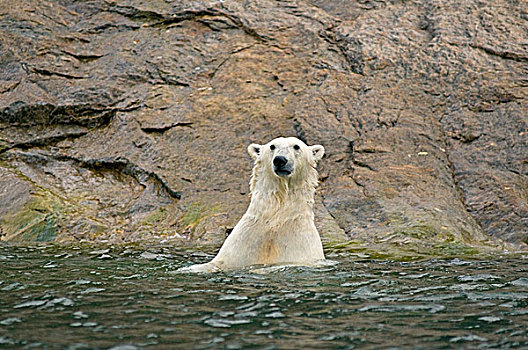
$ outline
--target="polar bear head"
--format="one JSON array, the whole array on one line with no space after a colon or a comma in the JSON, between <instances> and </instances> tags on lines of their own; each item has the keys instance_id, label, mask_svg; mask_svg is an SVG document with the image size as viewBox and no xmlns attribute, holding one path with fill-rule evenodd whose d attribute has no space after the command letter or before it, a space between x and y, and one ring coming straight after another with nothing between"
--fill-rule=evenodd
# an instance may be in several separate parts
<instances>
[{"instance_id":1,"label":"polar bear head","mask_svg":"<svg viewBox=\"0 0 528 350\"><path fill-rule=\"evenodd\" d=\"M315 169L317 162L324 156L324 146L318 145L308 146L302 141L294 137L283 138L279 137L263 145L255 144L248 145L248 152L255 161L255 165L251 183L252 191L258 181L264 182L268 185L275 183L285 183L289 186L304 183L309 185L309 187L314 187L317 183L317 173Z\"/></svg>"},{"instance_id":2,"label":"polar bear head","mask_svg":"<svg viewBox=\"0 0 528 350\"><path fill-rule=\"evenodd\" d=\"M302 141L294 137L285 138L281 137L273 140L264 145L252 144L248 147L248 152L256 162L260 162L262 166L269 168L275 176L285 178L295 175L301 171L308 165L315 166L317 161L323 157L324 153L324 147L320 145L308 146Z\"/></svg>"}]
</instances>

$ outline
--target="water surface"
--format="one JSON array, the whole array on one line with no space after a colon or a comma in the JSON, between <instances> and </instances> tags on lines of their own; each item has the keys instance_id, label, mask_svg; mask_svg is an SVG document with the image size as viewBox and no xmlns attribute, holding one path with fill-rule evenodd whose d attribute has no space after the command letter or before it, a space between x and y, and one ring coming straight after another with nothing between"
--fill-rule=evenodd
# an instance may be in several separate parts
<instances>
[{"instance_id":1,"label":"water surface","mask_svg":"<svg viewBox=\"0 0 528 350\"><path fill-rule=\"evenodd\" d=\"M89 349L236 348L331 348L335 349L370 348L422 348L506 349L528 347L528 279L527 256L515 255L466 260L460 258L407 262L368 259L344 253L333 256L340 264L316 268L290 267L200 275L174 273L176 269L192 262L204 262L212 258L211 254L168 247L68 247L46 246L26 247L2 245L0 249L0 349Z\"/></svg>"}]
</instances>

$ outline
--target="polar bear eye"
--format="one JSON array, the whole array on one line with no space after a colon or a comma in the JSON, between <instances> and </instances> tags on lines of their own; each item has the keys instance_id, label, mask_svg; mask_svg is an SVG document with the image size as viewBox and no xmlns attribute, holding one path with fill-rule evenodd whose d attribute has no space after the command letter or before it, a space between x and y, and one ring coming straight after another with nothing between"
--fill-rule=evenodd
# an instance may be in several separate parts
<instances>
[{"instance_id":1,"label":"polar bear eye","mask_svg":"<svg viewBox=\"0 0 528 350\"><path fill-rule=\"evenodd\" d=\"M299 150L300 148L300 146L299 145L295 145L293 146L294 150Z\"/></svg>"},{"instance_id":2,"label":"polar bear eye","mask_svg":"<svg viewBox=\"0 0 528 350\"><path fill-rule=\"evenodd\" d=\"M271 145L270 147L270 151L271 149L272 151L276 148L275 145Z\"/></svg>"}]
</instances>

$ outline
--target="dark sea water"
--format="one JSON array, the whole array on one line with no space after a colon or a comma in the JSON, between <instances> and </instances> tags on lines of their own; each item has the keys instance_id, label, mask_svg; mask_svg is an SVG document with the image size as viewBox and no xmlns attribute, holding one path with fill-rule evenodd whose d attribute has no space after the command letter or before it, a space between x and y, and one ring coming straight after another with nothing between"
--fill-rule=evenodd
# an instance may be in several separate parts
<instances>
[{"instance_id":1,"label":"dark sea water","mask_svg":"<svg viewBox=\"0 0 528 350\"><path fill-rule=\"evenodd\" d=\"M314 268L300 267L270 267L253 270L199 275L174 273L176 269L192 262L205 262L213 256L208 253L165 247L124 246L116 247L70 247L42 246L28 247L0 245L0 348L13 349L224 349L250 348L255 349L354 349L489 349L528 348L528 255L500 255L472 260L456 258L408 262L369 259L343 253L332 257L338 264Z\"/></svg>"}]
</instances>

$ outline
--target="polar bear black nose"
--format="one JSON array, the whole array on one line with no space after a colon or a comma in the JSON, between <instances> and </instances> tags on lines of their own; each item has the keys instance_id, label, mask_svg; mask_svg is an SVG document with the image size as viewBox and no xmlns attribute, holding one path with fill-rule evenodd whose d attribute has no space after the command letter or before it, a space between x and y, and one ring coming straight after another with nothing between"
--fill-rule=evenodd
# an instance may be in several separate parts
<instances>
[{"instance_id":1,"label":"polar bear black nose","mask_svg":"<svg viewBox=\"0 0 528 350\"><path fill-rule=\"evenodd\" d=\"M275 167L280 168L287 164L288 160L283 156L277 156L273 159L273 163Z\"/></svg>"}]
</instances>

